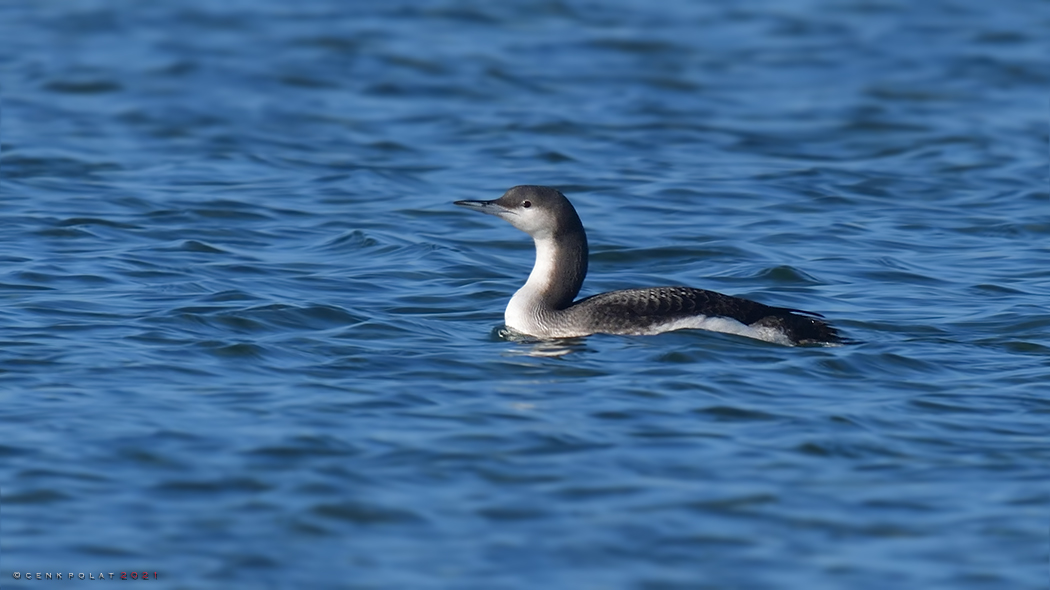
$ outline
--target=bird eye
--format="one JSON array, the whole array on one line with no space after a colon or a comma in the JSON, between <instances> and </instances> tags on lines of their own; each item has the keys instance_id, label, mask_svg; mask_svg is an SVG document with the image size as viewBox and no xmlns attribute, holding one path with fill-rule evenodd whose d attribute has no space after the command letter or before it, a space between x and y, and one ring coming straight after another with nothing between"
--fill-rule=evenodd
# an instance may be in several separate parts
<instances>
[{"instance_id":1,"label":"bird eye","mask_svg":"<svg viewBox=\"0 0 1050 590\"><path fill-rule=\"evenodd\" d=\"M532 201L526 200L522 202L522 207L527 208L531 207L532 203L530 202Z\"/></svg>"}]
</instances>

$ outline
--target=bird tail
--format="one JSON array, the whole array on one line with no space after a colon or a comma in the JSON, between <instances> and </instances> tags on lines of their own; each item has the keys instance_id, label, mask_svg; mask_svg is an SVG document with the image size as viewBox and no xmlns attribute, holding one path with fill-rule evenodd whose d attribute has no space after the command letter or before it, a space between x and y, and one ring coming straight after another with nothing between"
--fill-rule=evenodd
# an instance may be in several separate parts
<instances>
[{"instance_id":1,"label":"bird tail","mask_svg":"<svg viewBox=\"0 0 1050 590\"><path fill-rule=\"evenodd\" d=\"M782 309L778 314L764 317L751 325L755 327L768 327L780 330L795 344L842 344L844 340L837 329L822 320L820 314L791 309ZM807 315L797 315L799 312Z\"/></svg>"}]
</instances>

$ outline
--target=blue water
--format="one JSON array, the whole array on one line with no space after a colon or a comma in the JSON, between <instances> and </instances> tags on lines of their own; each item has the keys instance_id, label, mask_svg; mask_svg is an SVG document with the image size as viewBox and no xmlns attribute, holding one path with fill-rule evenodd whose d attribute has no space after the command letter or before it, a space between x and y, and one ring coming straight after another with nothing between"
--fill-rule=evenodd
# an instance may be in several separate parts
<instances>
[{"instance_id":1,"label":"blue water","mask_svg":"<svg viewBox=\"0 0 1050 590\"><path fill-rule=\"evenodd\" d=\"M10 3L0 10L0 189L0 585L26 588L25 573L158 572L153 588L571 588L1042 589L1050 572L1050 212L1045 2L767 1L728 3L555 0L524 2L122 2ZM455 199L490 199L525 183L557 186L573 199L591 239L591 271L582 295L624 287L684 284L820 312L857 343L837 348L789 348L729 335L686 331L651 337L600 336L549 344L503 337L502 309L532 267L532 243L503 222L451 206Z\"/></svg>"}]
</instances>

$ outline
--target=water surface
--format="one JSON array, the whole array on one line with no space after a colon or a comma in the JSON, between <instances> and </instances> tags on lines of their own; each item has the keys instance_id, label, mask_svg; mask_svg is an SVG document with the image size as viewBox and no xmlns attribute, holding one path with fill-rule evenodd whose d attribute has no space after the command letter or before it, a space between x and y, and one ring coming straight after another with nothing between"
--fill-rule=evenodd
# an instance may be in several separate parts
<instances>
[{"instance_id":1,"label":"water surface","mask_svg":"<svg viewBox=\"0 0 1050 590\"><path fill-rule=\"evenodd\" d=\"M504 7L485 2L275 2L135 4L95 1L2 8L0 307L0 579L16 588L13 572L158 572L158 586L174 588L946 588L1045 588L1050 469L1050 195L1047 182L1046 11L1026 2L755 2L743 3L534 1ZM685 331L650 338L601 336L559 343L523 342L501 336L502 309L532 267L532 243L505 223L451 206L456 199L488 199L525 182L557 186L572 198L591 237L591 270L582 295L623 287L683 284L821 312L858 344L835 348L789 348L727 335Z\"/></svg>"}]
</instances>

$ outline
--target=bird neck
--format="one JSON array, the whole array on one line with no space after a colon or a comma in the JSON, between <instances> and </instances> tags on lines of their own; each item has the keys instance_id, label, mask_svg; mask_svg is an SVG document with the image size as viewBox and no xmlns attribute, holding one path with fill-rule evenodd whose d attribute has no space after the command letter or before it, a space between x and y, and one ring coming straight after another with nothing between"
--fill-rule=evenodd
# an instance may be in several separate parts
<instances>
[{"instance_id":1,"label":"bird neck","mask_svg":"<svg viewBox=\"0 0 1050 590\"><path fill-rule=\"evenodd\" d=\"M588 249L585 235L581 231L535 237L536 259L533 268L525 285L514 295L508 308L508 317L514 315L518 317L565 309L570 306L580 290L587 272Z\"/></svg>"}]
</instances>

